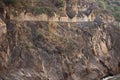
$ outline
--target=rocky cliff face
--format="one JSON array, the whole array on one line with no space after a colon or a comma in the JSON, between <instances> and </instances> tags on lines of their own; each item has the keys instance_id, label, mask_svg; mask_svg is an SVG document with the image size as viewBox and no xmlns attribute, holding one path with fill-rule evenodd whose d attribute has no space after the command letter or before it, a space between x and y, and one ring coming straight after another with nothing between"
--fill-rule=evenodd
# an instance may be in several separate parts
<instances>
[{"instance_id":1,"label":"rocky cliff face","mask_svg":"<svg viewBox=\"0 0 120 80\"><path fill-rule=\"evenodd\" d=\"M0 20L0 75L0 79L3 80L100 80L104 77L119 74L120 72L120 53L119 55L120 49L120 27L115 26L111 21L115 20L110 16L103 13L98 13L100 14L95 15L95 19L94 21L82 22L76 22L72 23L68 22L50 21L30 21L32 20L24 21L8 20L4 21ZM69 7L68 3L70 4L75 2L68 1L66 5ZM89 1L85 0L81 2L85 3L89 3ZM88 9L84 14L88 14L89 13ZM72 8L74 9L69 11L76 11L74 7ZM81 3L81 7L83 6ZM93 8L91 9L95 9L97 8ZM89 6L87 9L90 8ZM67 14L70 15L71 17L71 14Z\"/></svg>"}]
</instances>

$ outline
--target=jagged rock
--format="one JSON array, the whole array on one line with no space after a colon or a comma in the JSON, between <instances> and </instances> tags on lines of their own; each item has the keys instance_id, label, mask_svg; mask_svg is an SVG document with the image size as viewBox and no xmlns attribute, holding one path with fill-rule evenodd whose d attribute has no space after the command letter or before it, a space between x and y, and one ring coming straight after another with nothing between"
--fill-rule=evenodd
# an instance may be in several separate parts
<instances>
[{"instance_id":1,"label":"jagged rock","mask_svg":"<svg viewBox=\"0 0 120 80\"><path fill-rule=\"evenodd\" d=\"M75 7L76 5L76 1L72 1L68 0L66 2L66 13L67 15L71 20L74 16L75 18L76 12Z\"/></svg>"},{"instance_id":2,"label":"jagged rock","mask_svg":"<svg viewBox=\"0 0 120 80\"><path fill-rule=\"evenodd\" d=\"M94 26L94 23L88 26L89 25L82 25L82 27L76 27L79 26L75 23L68 23L57 23L56 27L49 26L49 22L40 22L29 21L25 22L20 22L16 23L12 22L10 23L11 29L9 33L12 38L7 38L12 42L9 45L9 48L5 46L8 46L8 45L4 45L6 53L6 49L9 54L3 53L7 55L2 56L4 61L7 57L7 61L3 62L2 63L7 66L1 78L8 80L19 79L29 80L30 79L34 80L38 79L45 80L49 79L52 80L62 80L66 79L71 80L71 79L76 80L88 80L99 79L109 74L116 74L117 72L119 60L120 57L118 53L119 53L120 44L119 43L120 41L119 32L116 32L117 28L115 29L111 26L105 28L99 27ZM0 64L2 69L5 67ZM2 52L0 55L3 54ZM0 44L4 44L4 42L3 43ZM86 24L88 23L83 23ZM2 46L1 49L2 51Z\"/></svg>"},{"instance_id":3,"label":"jagged rock","mask_svg":"<svg viewBox=\"0 0 120 80\"><path fill-rule=\"evenodd\" d=\"M105 80L120 80L120 75L116 75L114 76L110 76L106 78L102 79Z\"/></svg>"},{"instance_id":4,"label":"jagged rock","mask_svg":"<svg viewBox=\"0 0 120 80\"><path fill-rule=\"evenodd\" d=\"M66 11L68 11L66 13L69 18L72 19L74 16L75 18L76 12L68 8Z\"/></svg>"},{"instance_id":5,"label":"jagged rock","mask_svg":"<svg viewBox=\"0 0 120 80\"><path fill-rule=\"evenodd\" d=\"M6 24L4 23L5 22L0 19L0 38L3 34L7 33Z\"/></svg>"},{"instance_id":6,"label":"jagged rock","mask_svg":"<svg viewBox=\"0 0 120 80\"><path fill-rule=\"evenodd\" d=\"M30 19L26 20L28 21L20 20L19 22L20 16L18 20L11 20L6 16L9 22L5 21L8 23L4 23L1 19L0 24L0 33L1 31L0 40L0 79L3 80L100 80L104 77L115 75L120 73L120 53L119 55L120 49L120 28L112 24L109 24L110 22L106 20L113 17L108 17L107 15L101 14L104 16L98 16L102 13L99 14L95 16L95 21L79 22L70 23L70 22L40 21L34 21ZM70 13L71 18L73 18L76 14L77 10L74 10L77 8L72 8L70 7L76 6L76 1L78 0L66 0L68 1L66 5L68 9L68 14ZM86 4L82 4L80 5L90 4L89 0L85 0L85 3L83 0L79 0ZM90 6L86 6L87 9ZM75 11L75 12L71 13L69 12ZM103 24L104 22L105 21L105 24ZM93 1L95 0L90 0Z\"/></svg>"}]
</instances>

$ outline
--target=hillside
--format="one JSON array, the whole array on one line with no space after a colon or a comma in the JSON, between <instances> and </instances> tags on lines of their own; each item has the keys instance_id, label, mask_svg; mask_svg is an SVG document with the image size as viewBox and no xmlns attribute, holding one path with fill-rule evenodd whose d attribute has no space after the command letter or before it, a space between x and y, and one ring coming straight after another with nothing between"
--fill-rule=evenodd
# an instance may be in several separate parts
<instances>
[{"instance_id":1,"label":"hillside","mask_svg":"<svg viewBox=\"0 0 120 80\"><path fill-rule=\"evenodd\" d=\"M93 0L28 0L1 0L0 3L0 80L103 80L103 78L120 74L120 27L116 25L116 20L120 21L113 17L112 13L105 7L99 5L103 4L108 6L108 0L100 2ZM118 4L113 4L113 0L109 0L112 7Z\"/></svg>"},{"instance_id":2,"label":"hillside","mask_svg":"<svg viewBox=\"0 0 120 80\"><path fill-rule=\"evenodd\" d=\"M104 11L107 10L105 11L109 11L109 13L110 13L114 16L117 21L120 21L120 0L98 0L98 3L101 9Z\"/></svg>"}]
</instances>

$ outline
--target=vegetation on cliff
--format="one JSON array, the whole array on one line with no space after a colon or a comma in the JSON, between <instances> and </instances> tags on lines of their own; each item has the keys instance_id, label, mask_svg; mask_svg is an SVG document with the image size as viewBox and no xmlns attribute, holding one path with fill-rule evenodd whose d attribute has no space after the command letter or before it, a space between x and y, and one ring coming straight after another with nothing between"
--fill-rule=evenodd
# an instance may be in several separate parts
<instances>
[{"instance_id":1,"label":"vegetation on cliff","mask_svg":"<svg viewBox=\"0 0 120 80\"><path fill-rule=\"evenodd\" d=\"M95 0L40 0L3 0L5 7L6 11L9 11L6 13L6 19L9 22L0 21L0 79L3 80L60 80L101 80L101 78L120 73L120 53L119 55L120 49L120 28L116 27L114 24L110 24L114 17L109 16L108 13L104 13L110 6L114 7L112 2L108 3L108 0L97 0L99 4L100 10ZM27 21L22 20L20 21L15 19L11 20L12 19L7 18L8 17L15 13L16 16L21 13L26 13L35 14L31 16L33 16L44 13L50 15L55 13L60 15L66 12L67 16L72 19L77 13L79 7L79 14L85 18L89 19L90 15L95 18L93 21L75 22L71 22L49 21L35 21L30 19ZM66 9L64 8L65 2L66 1ZM88 15L84 14L88 11ZM110 8L110 13L112 13L111 10ZM120 9L115 9L118 11ZM27 16L22 16L25 18ZM25 14L28 15L30 14Z\"/></svg>"},{"instance_id":2,"label":"vegetation on cliff","mask_svg":"<svg viewBox=\"0 0 120 80\"><path fill-rule=\"evenodd\" d=\"M112 14L113 14L113 15L117 21L120 21L120 0L98 0L99 7L103 10L107 10L108 11Z\"/></svg>"}]
</instances>

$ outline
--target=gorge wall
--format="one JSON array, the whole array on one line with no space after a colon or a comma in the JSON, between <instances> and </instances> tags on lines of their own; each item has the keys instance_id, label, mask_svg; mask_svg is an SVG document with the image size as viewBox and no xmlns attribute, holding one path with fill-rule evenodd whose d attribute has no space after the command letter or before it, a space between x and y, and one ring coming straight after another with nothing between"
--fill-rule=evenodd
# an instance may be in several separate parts
<instances>
[{"instance_id":1,"label":"gorge wall","mask_svg":"<svg viewBox=\"0 0 120 80\"><path fill-rule=\"evenodd\" d=\"M91 3L96 3L95 0L75 0L75 1L71 0L66 0L68 1L66 5L66 12L67 17L61 21L57 17L53 16L54 18L50 20L45 19L49 16L46 15L40 16L29 16L29 12L24 15L24 11L22 15L22 16L13 17L13 19L10 15L10 19L6 18L7 19L0 19L0 79L3 80L102 80L102 78L109 76L115 75L120 73L120 27L116 26L114 23L114 18L106 13L103 13L100 11L97 12L95 8L91 8L96 11L94 14L94 20L88 22L87 12L89 13ZM79 18L79 16L75 17L78 13L82 15L82 14L86 15L87 19L87 20L84 21L84 15L82 18L83 21L75 20L74 21L74 17ZM76 10L76 2L77 1L78 1L79 7L81 11ZM73 19L73 21L69 22L68 18L69 19ZM56 11L56 16L60 15L59 14L58 15ZM82 8L82 7L87 7L83 9ZM73 5L73 7L70 6ZM75 8L74 6L75 3Z\"/></svg>"},{"instance_id":2,"label":"gorge wall","mask_svg":"<svg viewBox=\"0 0 120 80\"><path fill-rule=\"evenodd\" d=\"M120 48L119 39L120 41L119 30L120 30L118 27L111 25L104 25L98 26L94 23L90 22L78 23L67 23L49 22L31 21L27 21L21 22L11 21L5 34L3 30L1 30L2 34L1 33L0 43L1 47L0 48L1 54L0 58L1 63L0 66L1 75L0 79L11 80L22 80L20 79L27 80L101 80L103 77L118 74L120 70L119 71L120 65L119 67L120 62L119 58L120 58L119 50Z\"/></svg>"}]
</instances>

